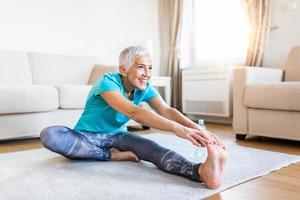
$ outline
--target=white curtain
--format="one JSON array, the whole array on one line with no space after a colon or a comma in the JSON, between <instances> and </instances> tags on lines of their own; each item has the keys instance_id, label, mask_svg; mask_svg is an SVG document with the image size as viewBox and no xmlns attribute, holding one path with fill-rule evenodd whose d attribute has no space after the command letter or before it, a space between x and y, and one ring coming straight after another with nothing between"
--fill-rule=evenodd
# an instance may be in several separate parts
<instances>
[{"instance_id":1,"label":"white curtain","mask_svg":"<svg viewBox=\"0 0 300 200\"><path fill-rule=\"evenodd\" d=\"M262 62L263 54L265 47L265 43L268 37L268 36L270 29L270 0L243 0L243 4L250 24L251 24L251 31L249 39L248 49L247 53L246 66L261 66Z\"/></svg>"},{"instance_id":2,"label":"white curtain","mask_svg":"<svg viewBox=\"0 0 300 200\"><path fill-rule=\"evenodd\" d=\"M171 77L172 81L172 94L171 105L177 109L181 110L181 90L180 57L180 44L182 25L183 0L161 0L160 3L161 3L162 19L163 20L162 24L163 36L162 34L163 40L163 55L164 62L163 66L166 66L166 74Z\"/></svg>"}]
</instances>

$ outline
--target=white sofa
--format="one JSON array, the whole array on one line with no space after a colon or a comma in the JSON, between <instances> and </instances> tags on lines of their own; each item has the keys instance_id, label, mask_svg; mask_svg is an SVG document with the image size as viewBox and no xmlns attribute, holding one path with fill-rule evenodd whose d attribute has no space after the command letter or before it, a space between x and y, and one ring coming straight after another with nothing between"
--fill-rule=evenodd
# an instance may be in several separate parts
<instances>
[{"instance_id":1,"label":"white sofa","mask_svg":"<svg viewBox=\"0 0 300 200\"><path fill-rule=\"evenodd\" d=\"M87 84L93 67L97 62L96 58L85 56L69 56L55 55L36 53L29 53L17 51L5 50L0 50L0 140L12 139L39 136L40 131L47 126L59 124L73 128L79 117L82 112L87 96L92 86Z\"/></svg>"}]
</instances>

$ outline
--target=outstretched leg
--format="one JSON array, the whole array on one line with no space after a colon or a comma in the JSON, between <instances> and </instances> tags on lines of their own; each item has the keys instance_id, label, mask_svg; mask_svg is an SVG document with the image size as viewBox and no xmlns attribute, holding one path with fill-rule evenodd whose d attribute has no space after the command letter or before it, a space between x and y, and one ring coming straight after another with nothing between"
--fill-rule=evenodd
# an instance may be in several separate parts
<instances>
[{"instance_id":1,"label":"outstretched leg","mask_svg":"<svg viewBox=\"0 0 300 200\"><path fill-rule=\"evenodd\" d=\"M200 181L198 170L200 164L196 164L189 161L182 156L175 152L165 148L159 145L153 141L131 133L125 133L123 134L118 134L113 137L113 146L122 151L131 151L137 155L140 159L151 162L157 166L160 169L169 173L180 175L196 181Z\"/></svg>"}]
</instances>

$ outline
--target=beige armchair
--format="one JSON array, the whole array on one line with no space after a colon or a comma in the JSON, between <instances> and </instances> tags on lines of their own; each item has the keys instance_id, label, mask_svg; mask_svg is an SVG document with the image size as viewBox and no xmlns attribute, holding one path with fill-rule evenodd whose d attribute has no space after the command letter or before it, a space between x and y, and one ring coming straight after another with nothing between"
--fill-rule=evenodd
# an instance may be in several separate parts
<instances>
[{"instance_id":1,"label":"beige armchair","mask_svg":"<svg viewBox=\"0 0 300 200\"><path fill-rule=\"evenodd\" d=\"M247 134L295 140L300 140L300 46L296 46L290 51L286 65L284 70L279 69L252 67L239 67L234 70L233 85L233 128L237 139L245 139Z\"/></svg>"}]
</instances>

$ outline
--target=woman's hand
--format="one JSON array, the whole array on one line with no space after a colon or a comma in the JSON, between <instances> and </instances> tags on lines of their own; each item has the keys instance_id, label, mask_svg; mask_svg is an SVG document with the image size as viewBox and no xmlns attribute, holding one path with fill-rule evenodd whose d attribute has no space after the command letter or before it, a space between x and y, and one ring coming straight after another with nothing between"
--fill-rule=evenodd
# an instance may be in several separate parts
<instances>
[{"instance_id":1,"label":"woman's hand","mask_svg":"<svg viewBox=\"0 0 300 200\"><path fill-rule=\"evenodd\" d=\"M226 148L222 142L218 137L216 134L211 132L206 129L204 129L199 126L198 125L198 124L193 123L188 127L194 128L198 130L204 135L205 135L206 138L210 138L213 142L212 143L220 146L224 148L222 149L226 149Z\"/></svg>"},{"instance_id":2,"label":"woman's hand","mask_svg":"<svg viewBox=\"0 0 300 200\"><path fill-rule=\"evenodd\" d=\"M225 150L226 148L222 142L217 136L216 134L211 132L207 130L202 129L198 128L200 129L196 129L198 130L204 135L207 137L209 137L212 141L212 143L220 146L224 148Z\"/></svg>"},{"instance_id":3,"label":"woman's hand","mask_svg":"<svg viewBox=\"0 0 300 200\"><path fill-rule=\"evenodd\" d=\"M175 127L174 132L178 137L184 138L188 140L193 144L197 146L206 146L206 144L212 144L213 142L213 138L206 132L191 128L186 127L179 124Z\"/></svg>"},{"instance_id":4,"label":"woman's hand","mask_svg":"<svg viewBox=\"0 0 300 200\"><path fill-rule=\"evenodd\" d=\"M225 150L226 148L217 136L217 135L207 130L200 129L196 129L190 128L180 125L179 125L175 128L174 133L178 136L184 138L192 142L194 145L199 146L205 147L207 143L208 144L214 144L222 146Z\"/></svg>"}]
</instances>

